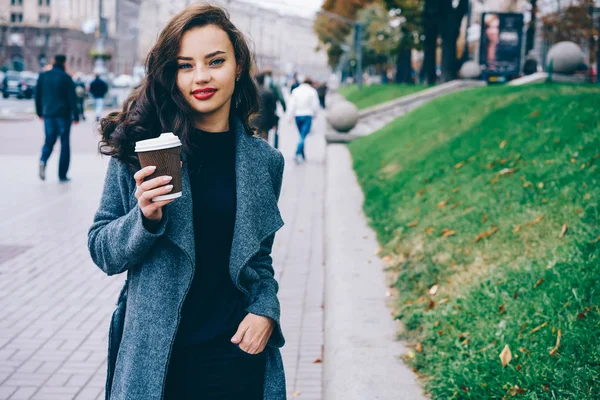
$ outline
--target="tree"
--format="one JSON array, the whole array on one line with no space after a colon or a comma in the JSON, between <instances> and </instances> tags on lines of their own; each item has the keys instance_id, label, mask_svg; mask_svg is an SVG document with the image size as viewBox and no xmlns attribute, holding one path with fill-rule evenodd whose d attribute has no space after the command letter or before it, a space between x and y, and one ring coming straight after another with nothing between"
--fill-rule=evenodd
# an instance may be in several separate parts
<instances>
[{"instance_id":1,"label":"tree","mask_svg":"<svg viewBox=\"0 0 600 400\"><path fill-rule=\"evenodd\" d=\"M393 19L391 24L399 26L400 31L399 38L395 52L396 58L396 75L395 79L396 83L415 83L412 74L412 49L421 49L421 36L422 32L421 19L421 0L385 0L390 15Z\"/></svg>"},{"instance_id":2,"label":"tree","mask_svg":"<svg viewBox=\"0 0 600 400\"><path fill-rule=\"evenodd\" d=\"M542 21L545 27L544 32L544 39L551 43L556 43L562 41L571 41L581 46L588 44L590 47L590 60L597 60L597 46L594 44L593 37L598 34L598 30L594 27L590 11L590 7L594 4L593 0L579 0L579 1L561 10L546 15L542 17Z\"/></svg>"},{"instance_id":3,"label":"tree","mask_svg":"<svg viewBox=\"0 0 600 400\"><path fill-rule=\"evenodd\" d=\"M447 82L457 78L458 72L457 47L457 41L460 31L461 22L467 11L468 7L468 0L459 0L457 7L453 7L453 0L438 0L439 7L438 10L438 19L441 23L439 26L442 42L441 82Z\"/></svg>"},{"instance_id":4,"label":"tree","mask_svg":"<svg viewBox=\"0 0 600 400\"><path fill-rule=\"evenodd\" d=\"M334 68L337 66L344 51L344 46L348 36L353 30L354 26L350 23L342 21L326 14L318 14L314 23L313 28L319 39L327 48L328 58L329 65ZM326 0L320 9L352 20L356 20L358 11L370 4L375 0Z\"/></svg>"}]
</instances>

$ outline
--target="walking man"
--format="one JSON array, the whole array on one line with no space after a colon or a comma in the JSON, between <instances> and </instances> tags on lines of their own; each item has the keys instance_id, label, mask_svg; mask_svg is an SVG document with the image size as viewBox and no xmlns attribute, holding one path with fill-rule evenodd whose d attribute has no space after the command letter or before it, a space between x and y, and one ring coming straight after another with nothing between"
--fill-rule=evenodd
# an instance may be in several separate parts
<instances>
[{"instance_id":1,"label":"walking man","mask_svg":"<svg viewBox=\"0 0 600 400\"><path fill-rule=\"evenodd\" d=\"M304 148L306 136L310 133L312 122L320 105L317 91L312 86L312 80L307 77L302 84L297 87L291 94L289 103L290 117L295 117L296 124L299 130L300 138L297 148L295 158L295 162L298 164L306 160Z\"/></svg>"},{"instance_id":2,"label":"walking man","mask_svg":"<svg viewBox=\"0 0 600 400\"><path fill-rule=\"evenodd\" d=\"M95 79L91 82L89 91L92 95L94 99L95 105L96 121L100 120L103 109L104 103L104 97L108 91L108 86L106 82L100 78L99 74L96 74Z\"/></svg>"},{"instance_id":3,"label":"walking man","mask_svg":"<svg viewBox=\"0 0 600 400\"><path fill-rule=\"evenodd\" d=\"M72 121L76 125L79 121L79 112L77 106L74 82L65 71L66 55L56 55L52 69L39 75L35 97L36 112L39 118L44 121L45 139L39 164L39 178L45 180L45 171L47 162L53 150L56 141L60 136L61 147L58 173L60 182L66 182L70 180L67 176L70 160L70 130Z\"/></svg>"}]
</instances>

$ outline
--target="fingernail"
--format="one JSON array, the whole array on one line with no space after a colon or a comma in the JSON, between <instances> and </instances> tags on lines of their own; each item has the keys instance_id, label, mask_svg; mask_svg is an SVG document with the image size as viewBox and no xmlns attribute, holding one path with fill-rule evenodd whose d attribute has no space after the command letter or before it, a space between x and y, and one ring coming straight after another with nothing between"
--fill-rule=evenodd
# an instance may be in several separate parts
<instances>
[{"instance_id":1,"label":"fingernail","mask_svg":"<svg viewBox=\"0 0 600 400\"><path fill-rule=\"evenodd\" d=\"M148 169L151 170L155 170L156 168L156 166L149 166Z\"/></svg>"},{"instance_id":2,"label":"fingernail","mask_svg":"<svg viewBox=\"0 0 600 400\"><path fill-rule=\"evenodd\" d=\"M231 340L233 342L237 342L238 338L237 340L237 337L234 336Z\"/></svg>"},{"instance_id":3,"label":"fingernail","mask_svg":"<svg viewBox=\"0 0 600 400\"><path fill-rule=\"evenodd\" d=\"M167 182L171 180L173 178L170 176L165 176L164 178L163 176L163 181Z\"/></svg>"},{"instance_id":4,"label":"fingernail","mask_svg":"<svg viewBox=\"0 0 600 400\"><path fill-rule=\"evenodd\" d=\"M169 190L171 190L173 187L173 185L168 185L165 187Z\"/></svg>"}]
</instances>

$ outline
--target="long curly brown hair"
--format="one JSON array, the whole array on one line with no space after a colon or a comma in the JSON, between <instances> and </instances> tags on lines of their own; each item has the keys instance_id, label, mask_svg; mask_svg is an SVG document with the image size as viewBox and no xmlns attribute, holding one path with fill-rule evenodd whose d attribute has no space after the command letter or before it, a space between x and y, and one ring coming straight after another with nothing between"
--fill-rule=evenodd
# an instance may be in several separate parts
<instances>
[{"instance_id":1,"label":"long curly brown hair","mask_svg":"<svg viewBox=\"0 0 600 400\"><path fill-rule=\"evenodd\" d=\"M232 109L230 115L236 115L242 122L248 134L253 135L253 122L259 110L258 90L251 74L254 70L254 59L245 37L231 22L228 14L224 9L206 4L196 4L188 7L173 17L162 31L156 43L147 56L146 66L147 75L140 85L125 102L121 111L111 113L100 122L101 139L98 146L101 154L115 157L133 169L138 168L139 162L135 151L135 142L158 137L161 133L172 131L182 139L184 149L190 149L190 136L194 128L194 110L190 107L178 88L176 83L177 65L176 59L179 49L182 36L190 29L208 25L216 25L226 32L233 46L237 64L241 71L232 96Z\"/></svg>"}]
</instances>

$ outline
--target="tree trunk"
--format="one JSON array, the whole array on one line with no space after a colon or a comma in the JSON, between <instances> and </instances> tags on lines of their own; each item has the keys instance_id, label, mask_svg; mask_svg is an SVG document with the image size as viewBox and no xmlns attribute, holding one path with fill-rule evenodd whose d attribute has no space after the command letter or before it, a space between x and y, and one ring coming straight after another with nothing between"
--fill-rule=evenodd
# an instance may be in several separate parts
<instances>
[{"instance_id":1,"label":"tree trunk","mask_svg":"<svg viewBox=\"0 0 600 400\"><path fill-rule=\"evenodd\" d=\"M411 48L404 48L399 50L397 55L396 62L396 71L395 82L398 83L410 84L414 83L411 74L412 67Z\"/></svg>"},{"instance_id":2,"label":"tree trunk","mask_svg":"<svg viewBox=\"0 0 600 400\"><path fill-rule=\"evenodd\" d=\"M447 82L456 78L458 74L457 49L457 41L460 30L460 25L468 7L468 0L460 0L458 5L455 9L452 5L452 0L441 0L442 5L440 9L442 15L447 16L441 28L442 48L442 53L441 78L442 82Z\"/></svg>"},{"instance_id":3,"label":"tree trunk","mask_svg":"<svg viewBox=\"0 0 600 400\"><path fill-rule=\"evenodd\" d=\"M436 68L436 61L437 39L439 34L438 29L438 23L437 0L425 0L425 5L423 19L423 27L425 39L424 42L424 57L421 75L427 84L431 85L435 84L437 79Z\"/></svg>"},{"instance_id":4,"label":"tree trunk","mask_svg":"<svg viewBox=\"0 0 600 400\"><path fill-rule=\"evenodd\" d=\"M537 0L531 0L531 19L528 26L526 33L526 44L525 55L527 56L530 51L534 49L535 39L536 18L537 10Z\"/></svg>"}]
</instances>

